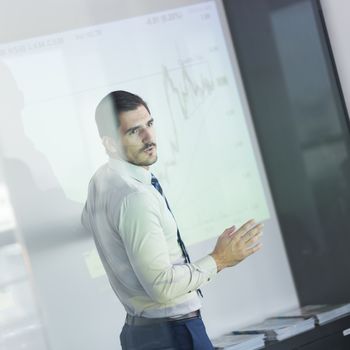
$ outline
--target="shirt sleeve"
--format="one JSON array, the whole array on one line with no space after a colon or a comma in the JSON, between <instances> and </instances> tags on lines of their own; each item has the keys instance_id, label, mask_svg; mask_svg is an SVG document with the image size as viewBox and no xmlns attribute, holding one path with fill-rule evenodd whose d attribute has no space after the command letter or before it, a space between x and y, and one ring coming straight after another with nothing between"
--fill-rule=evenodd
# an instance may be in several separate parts
<instances>
[{"instance_id":1,"label":"shirt sleeve","mask_svg":"<svg viewBox=\"0 0 350 350\"><path fill-rule=\"evenodd\" d=\"M161 214L159 204L153 196L147 193L133 193L125 199L121 208L119 219L118 231L122 239L131 264L136 275L147 294L155 301L161 303L166 303L178 297L191 292L197 289L208 282L213 276L217 274L217 266L214 259L209 255L193 263L179 264L171 264L167 242L160 221Z\"/></svg>"}]
</instances>

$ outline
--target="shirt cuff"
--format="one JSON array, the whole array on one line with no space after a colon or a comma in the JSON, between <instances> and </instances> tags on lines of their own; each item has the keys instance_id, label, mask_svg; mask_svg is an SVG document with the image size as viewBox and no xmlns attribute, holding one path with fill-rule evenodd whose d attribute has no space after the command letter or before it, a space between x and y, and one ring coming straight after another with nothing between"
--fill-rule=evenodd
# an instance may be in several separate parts
<instances>
[{"instance_id":1,"label":"shirt cuff","mask_svg":"<svg viewBox=\"0 0 350 350\"><path fill-rule=\"evenodd\" d=\"M205 274L206 274L207 280L209 281L213 276L217 275L217 265L213 257L209 255L208 255L195 262L195 264L198 270Z\"/></svg>"}]
</instances>

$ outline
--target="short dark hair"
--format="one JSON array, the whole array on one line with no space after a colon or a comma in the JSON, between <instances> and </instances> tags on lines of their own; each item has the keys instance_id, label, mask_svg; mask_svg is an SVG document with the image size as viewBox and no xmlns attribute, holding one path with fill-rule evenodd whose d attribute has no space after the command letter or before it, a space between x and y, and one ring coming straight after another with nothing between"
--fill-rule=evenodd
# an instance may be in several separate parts
<instances>
[{"instance_id":1,"label":"short dark hair","mask_svg":"<svg viewBox=\"0 0 350 350\"><path fill-rule=\"evenodd\" d=\"M137 109L141 105L145 107L150 114L150 111L145 101L140 97L127 91L119 90L111 92L102 99L98 105L96 109L95 115L95 119L100 137L107 136L117 138L118 133L117 130L120 126L119 115L120 113Z\"/></svg>"}]
</instances>

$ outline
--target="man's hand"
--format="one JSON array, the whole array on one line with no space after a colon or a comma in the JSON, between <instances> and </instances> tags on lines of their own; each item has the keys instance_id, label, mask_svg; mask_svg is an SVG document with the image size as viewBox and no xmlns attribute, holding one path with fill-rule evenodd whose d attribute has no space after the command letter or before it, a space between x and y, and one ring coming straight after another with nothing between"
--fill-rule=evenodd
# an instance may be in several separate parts
<instances>
[{"instance_id":1,"label":"man's hand","mask_svg":"<svg viewBox=\"0 0 350 350\"><path fill-rule=\"evenodd\" d=\"M263 224L256 224L254 220L249 220L236 231L234 226L226 229L218 238L214 251L210 254L216 262L218 268L218 272L225 268L236 265L250 255L258 251L263 246L258 241L262 234Z\"/></svg>"}]
</instances>

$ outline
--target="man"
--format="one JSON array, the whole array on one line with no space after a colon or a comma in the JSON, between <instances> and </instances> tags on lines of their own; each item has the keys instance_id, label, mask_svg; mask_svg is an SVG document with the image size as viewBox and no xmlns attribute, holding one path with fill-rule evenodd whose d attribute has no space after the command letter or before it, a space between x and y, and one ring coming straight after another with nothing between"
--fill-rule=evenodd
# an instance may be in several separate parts
<instances>
[{"instance_id":1,"label":"man","mask_svg":"<svg viewBox=\"0 0 350 350\"><path fill-rule=\"evenodd\" d=\"M107 95L98 105L96 111L96 123L104 146L109 157L109 162L97 171L90 182L88 197L82 216L83 225L92 231L98 251L112 287L126 310L127 316L120 338L123 349L213 349L204 327L199 310L201 306L200 288L222 269L233 266L260 249L261 245L258 240L262 233L262 224L258 225L252 220L246 223L238 230L233 226L225 230L219 238L212 253L195 262L191 263L170 207L158 181L148 168L157 161L157 147L153 119L147 105L140 97L125 91L115 91Z\"/></svg>"}]
</instances>

